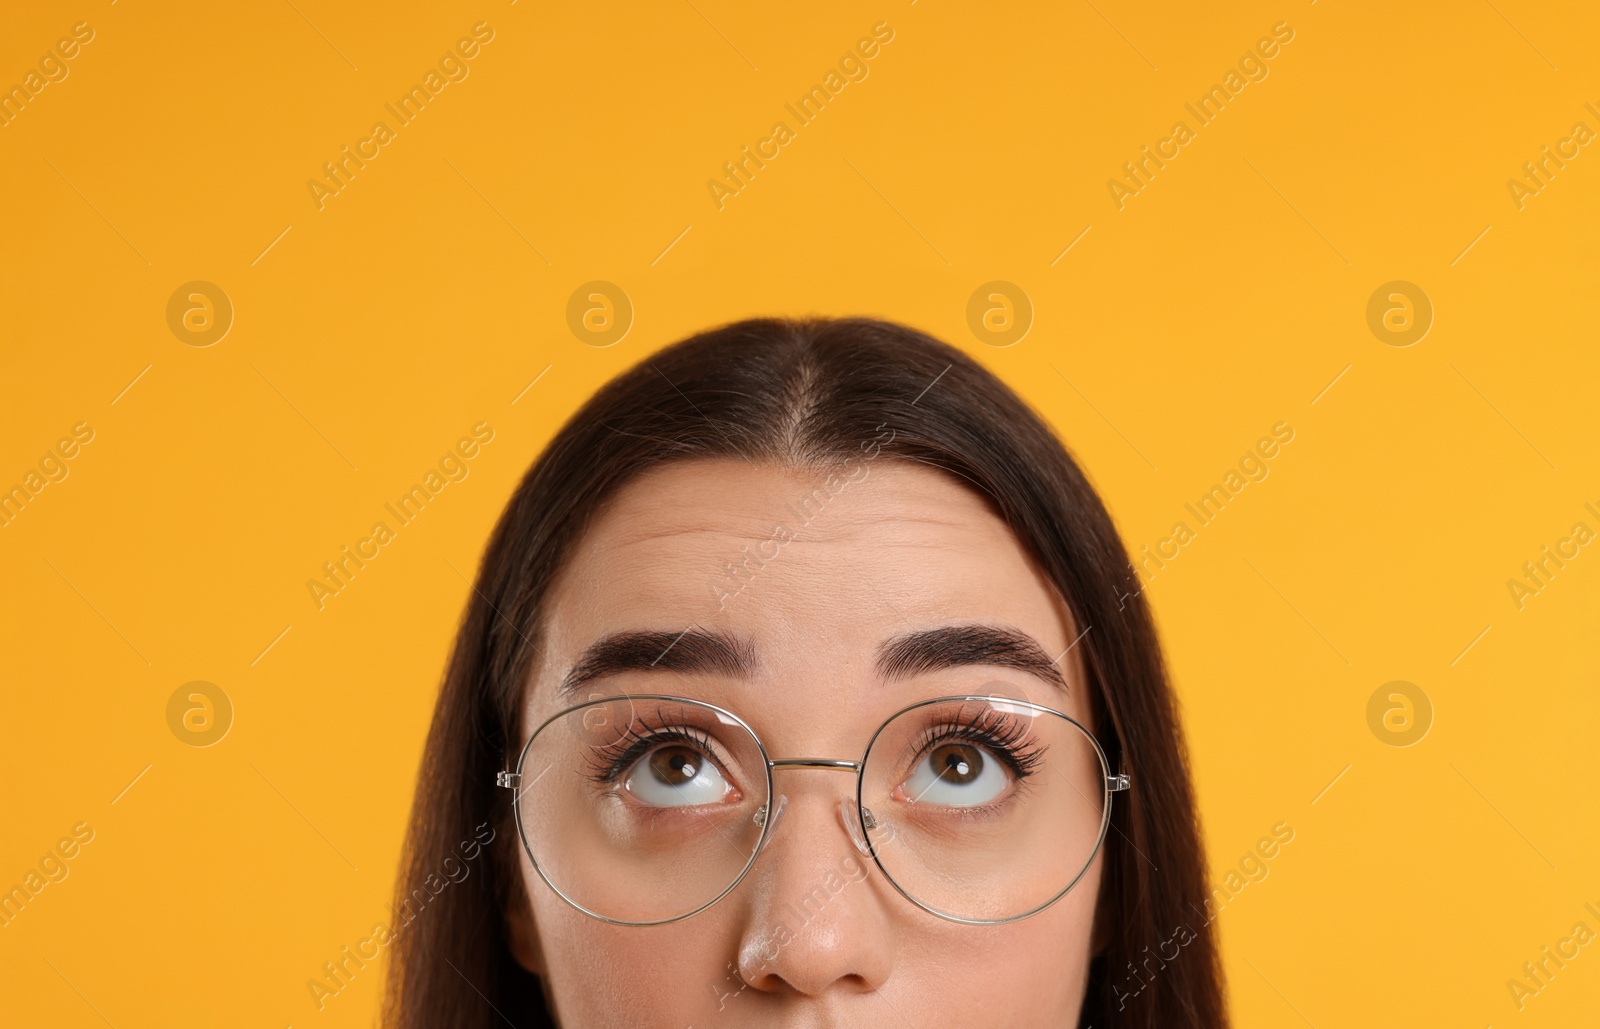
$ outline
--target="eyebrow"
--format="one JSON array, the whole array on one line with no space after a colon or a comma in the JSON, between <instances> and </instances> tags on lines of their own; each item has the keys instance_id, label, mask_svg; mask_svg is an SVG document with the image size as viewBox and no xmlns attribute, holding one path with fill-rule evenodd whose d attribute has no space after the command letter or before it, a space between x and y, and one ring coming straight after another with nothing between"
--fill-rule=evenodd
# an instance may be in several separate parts
<instances>
[{"instance_id":1,"label":"eyebrow","mask_svg":"<svg viewBox=\"0 0 1600 1029\"><path fill-rule=\"evenodd\" d=\"M558 688L558 697L570 697L585 683L602 677L629 671L665 671L712 674L743 678L751 677L757 665L753 647L746 641L726 633L692 627L677 633L654 630L634 630L610 634L589 645Z\"/></svg>"},{"instance_id":2,"label":"eyebrow","mask_svg":"<svg viewBox=\"0 0 1600 1029\"><path fill-rule=\"evenodd\" d=\"M995 665L1019 669L1064 692L1068 690L1068 684L1058 665L1031 636L1015 629L981 624L940 627L907 633L887 640L879 648L878 663L880 674L885 680L904 678L942 669L973 665Z\"/></svg>"},{"instance_id":3,"label":"eyebrow","mask_svg":"<svg viewBox=\"0 0 1600 1029\"><path fill-rule=\"evenodd\" d=\"M589 681L629 671L659 671L721 675L736 678L752 678L758 664L754 647L747 639L694 626L679 632L656 630L632 630L610 634L589 645L558 687L558 697L569 698ZM987 625L951 625L901 634L884 641L878 648L877 666L880 677L889 682L944 669L978 665L992 665L1019 669L1064 692L1069 686L1058 665L1031 636L1011 628Z\"/></svg>"}]
</instances>

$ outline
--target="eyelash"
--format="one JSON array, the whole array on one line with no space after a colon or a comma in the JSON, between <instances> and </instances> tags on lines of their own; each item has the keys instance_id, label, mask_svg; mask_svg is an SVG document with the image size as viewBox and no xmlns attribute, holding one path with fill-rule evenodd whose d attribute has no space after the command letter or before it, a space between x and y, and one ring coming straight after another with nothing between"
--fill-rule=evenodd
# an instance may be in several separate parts
<instances>
[{"instance_id":1,"label":"eyelash","mask_svg":"<svg viewBox=\"0 0 1600 1029\"><path fill-rule=\"evenodd\" d=\"M1008 718L992 710L960 723L946 722L931 726L923 731L912 751L920 762L936 745L953 740L981 745L1007 765L1020 783L1030 778L1037 770L1046 748L1021 721Z\"/></svg>"},{"instance_id":2,"label":"eyelash","mask_svg":"<svg viewBox=\"0 0 1600 1029\"><path fill-rule=\"evenodd\" d=\"M604 786L613 785L642 757L656 747L666 743L682 743L690 746L708 758L715 760L710 736L699 728L682 723L659 725L640 734L631 723L620 739L594 749L589 779Z\"/></svg>"},{"instance_id":3,"label":"eyelash","mask_svg":"<svg viewBox=\"0 0 1600 1029\"><path fill-rule=\"evenodd\" d=\"M982 745L1006 765L1021 784L1035 773L1047 748L1032 734L1024 723L1004 716L991 710L966 721L938 723L923 730L912 750L919 762L936 746L951 740ZM684 723L664 724L639 732L632 724L619 739L594 750L589 779L601 785L614 785L636 762L658 746L670 743L684 743L714 761L712 738L701 729Z\"/></svg>"}]
</instances>

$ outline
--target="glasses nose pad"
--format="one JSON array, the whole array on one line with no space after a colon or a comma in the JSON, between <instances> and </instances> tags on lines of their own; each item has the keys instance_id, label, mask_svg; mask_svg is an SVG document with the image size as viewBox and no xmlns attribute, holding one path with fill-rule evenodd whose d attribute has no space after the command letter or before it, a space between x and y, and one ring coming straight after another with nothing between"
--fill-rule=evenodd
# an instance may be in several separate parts
<instances>
[{"instance_id":1,"label":"glasses nose pad","mask_svg":"<svg viewBox=\"0 0 1600 1029\"><path fill-rule=\"evenodd\" d=\"M769 810L769 805L762 805L756 812L753 819L757 825L764 826L765 830L761 845L757 852L758 856L771 843L775 836L786 807L786 795L779 794Z\"/></svg>"},{"instance_id":2,"label":"glasses nose pad","mask_svg":"<svg viewBox=\"0 0 1600 1029\"><path fill-rule=\"evenodd\" d=\"M871 854L871 847L862 832L862 821L870 829L877 827L876 821L870 810L863 807L858 809L857 805L848 798L841 798L838 805L839 816L854 846L863 857Z\"/></svg>"}]
</instances>

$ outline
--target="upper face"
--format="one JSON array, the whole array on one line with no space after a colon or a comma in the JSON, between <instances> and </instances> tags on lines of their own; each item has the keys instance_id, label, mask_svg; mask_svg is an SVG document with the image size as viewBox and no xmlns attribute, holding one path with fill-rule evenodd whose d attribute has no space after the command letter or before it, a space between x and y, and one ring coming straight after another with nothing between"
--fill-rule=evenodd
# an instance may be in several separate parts
<instances>
[{"instance_id":1,"label":"upper face","mask_svg":"<svg viewBox=\"0 0 1600 1029\"><path fill-rule=\"evenodd\" d=\"M871 735L889 716L921 700L956 695L1002 695L1043 704L1091 726L1077 631L1059 595L986 502L952 478L922 465L886 460L856 463L837 475L722 460L675 462L637 477L615 496L576 547L551 591L539 657L526 693L521 740L558 711L596 695L654 693L707 701L742 717L775 760L805 756L860 761ZM1029 918L1003 925L971 926L933 915L907 901L852 841L839 801L854 797L854 776L815 768L778 768L772 789L786 801L768 842L735 890L684 921L645 927L615 925L587 916L554 894L519 847L529 909L510 913L520 961L542 976L563 1025L578 1027L839 1026L961 1024L1075 1025L1086 978L1101 858L1063 899ZM672 828L688 809L651 807L684 796L712 816L766 788L761 768L722 750L702 755L679 740L658 745L615 782L611 816L638 840ZM886 775L904 788L880 801L887 822L931 782L939 804L961 805L974 787L1004 803L1030 797L992 752L988 783L928 775L938 763L885 764ZM660 661L627 661L563 694L560 688L596 641L632 631L663 634ZM1005 630L1016 644L1006 651L931 647L930 629L976 626ZM704 645L673 653L673 640L686 630L731 641L739 657L696 668ZM882 647L899 638L901 658L932 655L885 669ZM950 808L922 807L911 813L938 821ZM968 741L956 740L948 758L973 754ZM1030 642L1044 658L1028 667Z\"/></svg>"}]
</instances>

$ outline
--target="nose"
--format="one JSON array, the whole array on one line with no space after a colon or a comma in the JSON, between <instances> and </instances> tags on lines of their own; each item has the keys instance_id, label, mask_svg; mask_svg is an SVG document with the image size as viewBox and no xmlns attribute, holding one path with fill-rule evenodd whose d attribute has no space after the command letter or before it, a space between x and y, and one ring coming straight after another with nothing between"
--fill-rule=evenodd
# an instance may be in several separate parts
<instances>
[{"instance_id":1,"label":"nose","mask_svg":"<svg viewBox=\"0 0 1600 1029\"><path fill-rule=\"evenodd\" d=\"M774 804L775 818L760 858L750 872L737 958L740 978L759 992L819 997L834 990L870 993L888 980L896 958L896 937L892 922L893 905L884 881L855 841L861 836L853 800L838 797L832 776L806 775L805 789L779 798Z\"/></svg>"}]
</instances>

